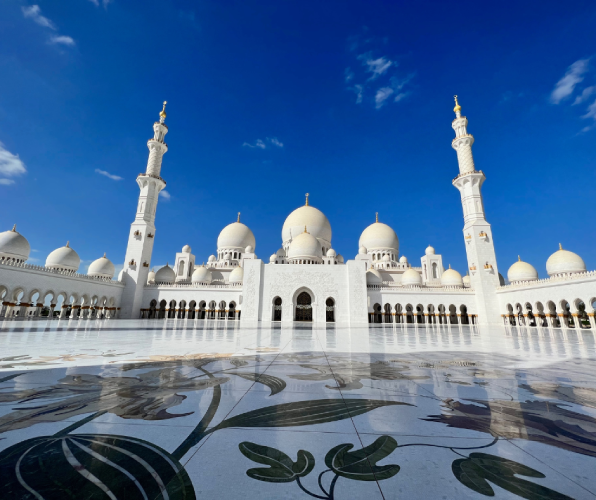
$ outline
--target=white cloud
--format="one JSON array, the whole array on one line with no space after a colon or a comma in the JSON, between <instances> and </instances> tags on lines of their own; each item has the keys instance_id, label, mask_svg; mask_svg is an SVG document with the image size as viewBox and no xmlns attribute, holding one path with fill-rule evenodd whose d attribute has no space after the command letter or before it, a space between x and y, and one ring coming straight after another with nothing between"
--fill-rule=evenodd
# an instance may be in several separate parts
<instances>
[{"instance_id":1,"label":"white cloud","mask_svg":"<svg viewBox=\"0 0 596 500\"><path fill-rule=\"evenodd\" d=\"M345 82L347 83L351 81L354 77L355 75L353 71L349 67L345 69L344 74Z\"/></svg>"},{"instance_id":2,"label":"white cloud","mask_svg":"<svg viewBox=\"0 0 596 500\"><path fill-rule=\"evenodd\" d=\"M102 0L101 4L102 4L104 8L106 8L108 4L112 2L112 0ZM94 5L98 7L100 5L100 1L98 0L90 0Z\"/></svg>"},{"instance_id":3,"label":"white cloud","mask_svg":"<svg viewBox=\"0 0 596 500\"><path fill-rule=\"evenodd\" d=\"M52 44L59 44L68 46L72 46L76 45L74 39L69 36L59 35L61 36L54 36L50 37L49 43Z\"/></svg>"},{"instance_id":4,"label":"white cloud","mask_svg":"<svg viewBox=\"0 0 596 500\"><path fill-rule=\"evenodd\" d=\"M41 14L41 8L37 5L33 5L28 7L22 7L22 11L25 18L30 18L36 23L42 26L55 30L57 29L53 22Z\"/></svg>"},{"instance_id":5,"label":"white cloud","mask_svg":"<svg viewBox=\"0 0 596 500\"><path fill-rule=\"evenodd\" d=\"M408 94L407 92L403 93L400 93L395 96L394 101L394 102L398 102L405 98Z\"/></svg>"},{"instance_id":6,"label":"white cloud","mask_svg":"<svg viewBox=\"0 0 596 500\"><path fill-rule=\"evenodd\" d=\"M576 85L584 79L583 75L588 71L588 67L589 59L580 59L569 66L564 76L557 83L551 94L550 99L554 104L558 104L563 100L570 96L574 92Z\"/></svg>"},{"instance_id":7,"label":"white cloud","mask_svg":"<svg viewBox=\"0 0 596 500\"><path fill-rule=\"evenodd\" d=\"M109 172L99 169L95 169L95 172L99 174L107 177L113 180L114 180L118 181L123 179L122 177L112 174L109 173Z\"/></svg>"},{"instance_id":8,"label":"white cloud","mask_svg":"<svg viewBox=\"0 0 596 500\"><path fill-rule=\"evenodd\" d=\"M14 177L22 175L27 172L25 165L21 159L6 149L0 141L0 175L6 177ZM2 178L0 181L0 185L11 185L16 182L12 179Z\"/></svg>"},{"instance_id":9,"label":"white cloud","mask_svg":"<svg viewBox=\"0 0 596 500\"><path fill-rule=\"evenodd\" d=\"M357 58L363 61L363 65L367 67L366 71L373 74L369 77L369 81L375 80L377 78L387 72L387 71L394 63L390 60L384 57L380 57L376 59L371 58L371 53L365 53L367 54L362 54Z\"/></svg>"},{"instance_id":10,"label":"white cloud","mask_svg":"<svg viewBox=\"0 0 596 500\"><path fill-rule=\"evenodd\" d=\"M163 198L164 200L168 200L168 202L171 198L171 196L169 192L165 190L162 190L159 194L159 196Z\"/></svg>"},{"instance_id":11,"label":"white cloud","mask_svg":"<svg viewBox=\"0 0 596 500\"><path fill-rule=\"evenodd\" d=\"M596 120L596 100L587 108L587 112L586 114L581 117L583 118L591 118L595 120Z\"/></svg>"},{"instance_id":12,"label":"white cloud","mask_svg":"<svg viewBox=\"0 0 596 500\"><path fill-rule=\"evenodd\" d=\"M386 100L395 92L391 87L383 87L378 89L375 95L375 108L380 109L384 105Z\"/></svg>"},{"instance_id":13,"label":"white cloud","mask_svg":"<svg viewBox=\"0 0 596 500\"><path fill-rule=\"evenodd\" d=\"M356 104L358 104L362 103L364 90L364 85L359 84L355 84L353 87L349 87L348 89L354 91L356 95Z\"/></svg>"},{"instance_id":14,"label":"white cloud","mask_svg":"<svg viewBox=\"0 0 596 500\"><path fill-rule=\"evenodd\" d=\"M258 138L254 144L246 142L242 145L250 148L267 149L267 144L271 145L276 147L283 148L284 144L275 137L270 137L272 138L267 137L264 141Z\"/></svg>"},{"instance_id":15,"label":"white cloud","mask_svg":"<svg viewBox=\"0 0 596 500\"><path fill-rule=\"evenodd\" d=\"M585 88L579 96L578 95L572 105L576 105L581 103L585 101L589 97L596 92L596 86L592 86Z\"/></svg>"}]
</instances>

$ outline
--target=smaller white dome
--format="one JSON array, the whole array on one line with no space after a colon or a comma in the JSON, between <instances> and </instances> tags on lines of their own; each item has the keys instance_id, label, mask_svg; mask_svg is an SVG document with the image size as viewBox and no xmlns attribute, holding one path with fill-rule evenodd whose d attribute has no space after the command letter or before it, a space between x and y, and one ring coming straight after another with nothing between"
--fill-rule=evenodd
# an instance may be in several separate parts
<instances>
[{"instance_id":1,"label":"smaller white dome","mask_svg":"<svg viewBox=\"0 0 596 500\"><path fill-rule=\"evenodd\" d=\"M185 253L191 253L191 247L189 245L185 245L184 247L183 245L182 252Z\"/></svg>"},{"instance_id":2,"label":"smaller white dome","mask_svg":"<svg viewBox=\"0 0 596 500\"><path fill-rule=\"evenodd\" d=\"M251 245L253 249L256 245L256 241L252 232L247 226L239 221L227 225L220 233L217 240L217 246L218 250L229 249L244 248Z\"/></svg>"},{"instance_id":3,"label":"smaller white dome","mask_svg":"<svg viewBox=\"0 0 596 500\"><path fill-rule=\"evenodd\" d=\"M0 233L0 257L19 260L27 260L30 253L30 246L26 238L16 231L16 223L11 230Z\"/></svg>"},{"instance_id":4,"label":"smaller white dome","mask_svg":"<svg viewBox=\"0 0 596 500\"><path fill-rule=\"evenodd\" d=\"M382 259L383 262L390 262L391 260L390 256L387 254L383 256Z\"/></svg>"},{"instance_id":5,"label":"smaller white dome","mask_svg":"<svg viewBox=\"0 0 596 500\"><path fill-rule=\"evenodd\" d=\"M465 275L462 280L465 287L470 287L471 285L470 277L469 275Z\"/></svg>"},{"instance_id":6,"label":"smaller white dome","mask_svg":"<svg viewBox=\"0 0 596 500\"><path fill-rule=\"evenodd\" d=\"M367 254L367 248L364 246L360 246L358 252L358 254L363 255Z\"/></svg>"},{"instance_id":7,"label":"smaller white dome","mask_svg":"<svg viewBox=\"0 0 596 500\"><path fill-rule=\"evenodd\" d=\"M237 267L230 273L229 278L229 283L242 283L243 279L243 275L244 273L243 268L239 266L240 267Z\"/></svg>"},{"instance_id":8,"label":"smaller white dome","mask_svg":"<svg viewBox=\"0 0 596 500\"><path fill-rule=\"evenodd\" d=\"M149 270L147 281L149 283L153 283L155 282L155 278L156 274L152 269L150 272Z\"/></svg>"},{"instance_id":9,"label":"smaller white dome","mask_svg":"<svg viewBox=\"0 0 596 500\"><path fill-rule=\"evenodd\" d=\"M164 284L174 283L176 275L173 269L169 267L169 264L165 264L167 265L159 269L155 274L155 282L158 283L166 283Z\"/></svg>"},{"instance_id":10,"label":"smaller white dome","mask_svg":"<svg viewBox=\"0 0 596 500\"><path fill-rule=\"evenodd\" d=\"M435 249L431 246L430 245L426 248L425 253L425 255L434 255L435 253Z\"/></svg>"},{"instance_id":11,"label":"smaller white dome","mask_svg":"<svg viewBox=\"0 0 596 500\"><path fill-rule=\"evenodd\" d=\"M115 267L113 263L107 258L105 252L103 256L96 260L91 263L88 270L87 275L92 276L108 278L113 278L115 271Z\"/></svg>"},{"instance_id":12,"label":"smaller white dome","mask_svg":"<svg viewBox=\"0 0 596 500\"><path fill-rule=\"evenodd\" d=\"M67 242L66 246L58 248L49 254L46 260L45 267L49 269L56 269L72 271L77 271L80 264L80 258L76 252L73 249L69 247L69 242Z\"/></svg>"},{"instance_id":13,"label":"smaller white dome","mask_svg":"<svg viewBox=\"0 0 596 500\"><path fill-rule=\"evenodd\" d=\"M408 260L406 256L404 255L402 255L399 260L400 263L408 263Z\"/></svg>"},{"instance_id":14,"label":"smaller white dome","mask_svg":"<svg viewBox=\"0 0 596 500\"><path fill-rule=\"evenodd\" d=\"M280 248L276 253L277 256L282 257L286 257L286 251L282 248Z\"/></svg>"},{"instance_id":15,"label":"smaller white dome","mask_svg":"<svg viewBox=\"0 0 596 500\"><path fill-rule=\"evenodd\" d=\"M288 250L288 258L295 259L318 259L322 257L322 249L320 243L314 236L307 232L303 232L294 238L291 243Z\"/></svg>"},{"instance_id":16,"label":"smaller white dome","mask_svg":"<svg viewBox=\"0 0 596 500\"><path fill-rule=\"evenodd\" d=\"M445 287L463 287L463 282L462 277L460 273L450 267L446 270L445 270L441 277L441 285Z\"/></svg>"},{"instance_id":17,"label":"smaller white dome","mask_svg":"<svg viewBox=\"0 0 596 500\"><path fill-rule=\"evenodd\" d=\"M245 249L245 253L249 253L249 254L254 252L254 247L250 245L248 245Z\"/></svg>"},{"instance_id":18,"label":"smaller white dome","mask_svg":"<svg viewBox=\"0 0 596 500\"><path fill-rule=\"evenodd\" d=\"M337 257L338 262L343 264L344 262L344 257L340 254L338 254Z\"/></svg>"},{"instance_id":19,"label":"smaller white dome","mask_svg":"<svg viewBox=\"0 0 596 500\"><path fill-rule=\"evenodd\" d=\"M560 249L549 257L546 264L547 273L551 276L559 274L577 273L586 271L586 267L582 258L578 255L572 252L563 249L560 244Z\"/></svg>"},{"instance_id":20,"label":"smaller white dome","mask_svg":"<svg viewBox=\"0 0 596 500\"><path fill-rule=\"evenodd\" d=\"M272 254L270 257L270 263L275 263L276 259L277 259L277 255L276 254Z\"/></svg>"},{"instance_id":21,"label":"smaller white dome","mask_svg":"<svg viewBox=\"0 0 596 500\"><path fill-rule=\"evenodd\" d=\"M507 274L509 282L526 281L533 281L538 280L538 273L536 269L530 264L522 261L518 255L518 261L513 264L509 269Z\"/></svg>"},{"instance_id":22,"label":"smaller white dome","mask_svg":"<svg viewBox=\"0 0 596 500\"><path fill-rule=\"evenodd\" d=\"M216 262L216 260L217 260L215 255L210 255L208 259L208 262Z\"/></svg>"},{"instance_id":23,"label":"smaller white dome","mask_svg":"<svg viewBox=\"0 0 596 500\"><path fill-rule=\"evenodd\" d=\"M422 283L422 278L420 274L415 269L410 268L403 273L401 283L404 286L420 286Z\"/></svg>"},{"instance_id":24,"label":"smaller white dome","mask_svg":"<svg viewBox=\"0 0 596 500\"><path fill-rule=\"evenodd\" d=\"M336 257L337 255L336 251L332 248L328 250L326 256L331 258L332 257Z\"/></svg>"},{"instance_id":25,"label":"smaller white dome","mask_svg":"<svg viewBox=\"0 0 596 500\"><path fill-rule=\"evenodd\" d=\"M206 267L200 266L195 268L192 275L191 279L192 283L210 283L212 280L212 274L208 271Z\"/></svg>"},{"instance_id":26,"label":"smaller white dome","mask_svg":"<svg viewBox=\"0 0 596 500\"><path fill-rule=\"evenodd\" d=\"M366 280L367 284L375 285L379 285L382 284L383 279L379 271L373 268L372 268L367 271L366 276Z\"/></svg>"}]
</instances>

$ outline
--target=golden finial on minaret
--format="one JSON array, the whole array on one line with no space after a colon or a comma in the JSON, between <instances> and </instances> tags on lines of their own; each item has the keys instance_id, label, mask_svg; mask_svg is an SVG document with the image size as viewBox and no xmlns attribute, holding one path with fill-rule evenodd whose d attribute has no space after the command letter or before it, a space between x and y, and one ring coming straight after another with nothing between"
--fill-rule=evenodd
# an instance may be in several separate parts
<instances>
[{"instance_id":1,"label":"golden finial on minaret","mask_svg":"<svg viewBox=\"0 0 596 500\"><path fill-rule=\"evenodd\" d=\"M376 219L375 222L378 223L379 221L378 217L378 213L377 211L375 215Z\"/></svg>"},{"instance_id":2,"label":"golden finial on minaret","mask_svg":"<svg viewBox=\"0 0 596 500\"><path fill-rule=\"evenodd\" d=\"M239 212L238 211L237 222L240 223L240 217L241 213Z\"/></svg>"},{"instance_id":3,"label":"golden finial on minaret","mask_svg":"<svg viewBox=\"0 0 596 500\"><path fill-rule=\"evenodd\" d=\"M306 199L305 206L309 206L309 193L306 193Z\"/></svg>"},{"instance_id":4,"label":"golden finial on minaret","mask_svg":"<svg viewBox=\"0 0 596 500\"><path fill-rule=\"evenodd\" d=\"M159 115L163 122L164 121L167 115L166 114L166 109L167 101L164 101L163 104L163 108L161 112L160 111Z\"/></svg>"},{"instance_id":5,"label":"golden finial on minaret","mask_svg":"<svg viewBox=\"0 0 596 500\"><path fill-rule=\"evenodd\" d=\"M454 108L454 112L456 113L461 112L461 107L458 102L458 96L456 95L454 95L455 104L456 104Z\"/></svg>"}]
</instances>

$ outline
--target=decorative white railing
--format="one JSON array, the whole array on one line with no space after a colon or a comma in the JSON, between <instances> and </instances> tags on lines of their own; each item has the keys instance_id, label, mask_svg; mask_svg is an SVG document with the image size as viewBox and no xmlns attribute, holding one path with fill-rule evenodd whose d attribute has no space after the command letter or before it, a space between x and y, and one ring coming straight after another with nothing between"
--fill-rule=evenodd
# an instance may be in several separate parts
<instances>
[{"instance_id":1,"label":"decorative white railing","mask_svg":"<svg viewBox=\"0 0 596 500\"><path fill-rule=\"evenodd\" d=\"M147 288L159 288L161 289L166 288L170 289L181 288L196 288L207 289L205 288L214 289L235 289L242 290L242 283L224 284L214 284L192 283L152 283L144 286Z\"/></svg>"},{"instance_id":2,"label":"decorative white railing","mask_svg":"<svg viewBox=\"0 0 596 500\"><path fill-rule=\"evenodd\" d=\"M49 269L45 267L21 262L19 263L8 261L0 261L0 266L5 266L14 268L18 268L43 272L44 273L66 277L71 277L99 282L114 285L123 285L123 282L122 282L108 278L92 276L69 271L63 271L55 269Z\"/></svg>"},{"instance_id":3,"label":"decorative white railing","mask_svg":"<svg viewBox=\"0 0 596 500\"><path fill-rule=\"evenodd\" d=\"M498 287L496 291L503 291L507 290L531 287L539 285L544 285L553 283L557 283L569 281L574 281L592 278L596 278L596 270L594 271L589 271L578 273L559 275L547 278L531 281L520 281Z\"/></svg>"},{"instance_id":4,"label":"decorative white railing","mask_svg":"<svg viewBox=\"0 0 596 500\"><path fill-rule=\"evenodd\" d=\"M434 293L457 293L472 294L476 292L471 288L453 287L431 287L409 286L396 285L390 286L370 284L366 286L369 290L390 291L406 292L410 291L414 291Z\"/></svg>"}]
</instances>

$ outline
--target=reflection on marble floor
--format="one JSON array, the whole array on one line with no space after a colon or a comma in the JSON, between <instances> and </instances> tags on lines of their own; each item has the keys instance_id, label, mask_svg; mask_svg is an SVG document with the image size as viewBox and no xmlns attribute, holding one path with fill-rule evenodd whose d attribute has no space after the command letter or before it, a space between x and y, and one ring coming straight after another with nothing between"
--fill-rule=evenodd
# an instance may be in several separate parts
<instances>
[{"instance_id":1,"label":"reflection on marble floor","mask_svg":"<svg viewBox=\"0 0 596 500\"><path fill-rule=\"evenodd\" d=\"M0 499L83 499L304 498L341 499L352 498L525 498L532 499L595 498L596 482L593 472L596 456L596 345L591 331L509 327L425 326L384 325L367 327L256 324L177 320L162 322L115 320L104 322L29 321L0 323Z\"/></svg>"}]
</instances>

